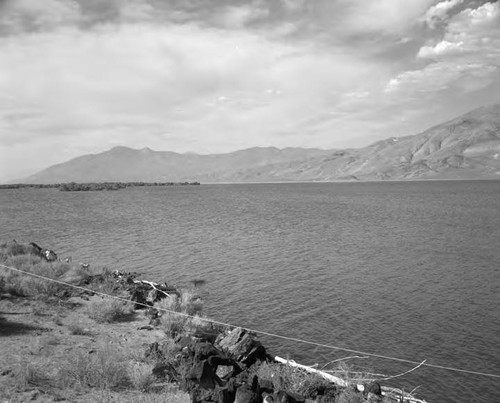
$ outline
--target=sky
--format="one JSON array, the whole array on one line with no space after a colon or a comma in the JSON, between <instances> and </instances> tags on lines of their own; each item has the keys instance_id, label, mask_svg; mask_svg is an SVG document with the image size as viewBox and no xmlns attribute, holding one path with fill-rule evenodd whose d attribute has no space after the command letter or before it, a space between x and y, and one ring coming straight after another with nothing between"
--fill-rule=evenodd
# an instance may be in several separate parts
<instances>
[{"instance_id":1,"label":"sky","mask_svg":"<svg viewBox=\"0 0 500 403\"><path fill-rule=\"evenodd\" d=\"M49 166L86 154L103 152L117 145L174 152L221 153L252 147L314 147L326 149L362 147L388 137L414 134L482 105L500 102L500 5L498 1L468 0L39 0L0 0L0 183L23 178Z\"/></svg>"}]
</instances>

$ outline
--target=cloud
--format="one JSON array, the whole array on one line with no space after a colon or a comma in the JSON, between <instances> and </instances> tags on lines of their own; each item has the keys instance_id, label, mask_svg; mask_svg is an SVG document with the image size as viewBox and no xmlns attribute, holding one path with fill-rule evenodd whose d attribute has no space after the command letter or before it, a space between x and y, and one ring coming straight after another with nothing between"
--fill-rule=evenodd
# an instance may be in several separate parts
<instances>
[{"instance_id":1,"label":"cloud","mask_svg":"<svg viewBox=\"0 0 500 403\"><path fill-rule=\"evenodd\" d=\"M449 12L458 5L462 3L465 0L445 0L447 1L442 1L435 5L429 8L425 14L421 19L423 21L432 29L443 23L449 16Z\"/></svg>"},{"instance_id":2,"label":"cloud","mask_svg":"<svg viewBox=\"0 0 500 403\"><path fill-rule=\"evenodd\" d=\"M18 102L15 108L16 120L4 119L3 140L11 144L25 142L39 134L54 137L106 128L111 133L120 130L122 126L132 127L143 133L152 130L157 133L186 133L186 142L208 130L214 133L220 131L235 138L235 143L256 132L271 133L284 125L292 127L295 120L304 118L313 110L335 102L335 96L325 95L325 88L334 93L350 89L352 83L372 73L364 63L348 54L330 54L317 46L305 43L295 44L269 40L251 31L233 32L230 36L225 29L205 29L195 24L172 25L136 24L102 25L89 30L63 27L49 32L4 38L0 42L3 63L0 69L0 93L7 94ZM14 106L5 99L0 99L0 106L12 117ZM37 118L26 113L33 109L37 110ZM175 111L180 109L187 111L181 115Z\"/></svg>"},{"instance_id":3,"label":"cloud","mask_svg":"<svg viewBox=\"0 0 500 403\"><path fill-rule=\"evenodd\" d=\"M0 161L19 161L25 172L30 166L34 170L86 153L99 152L119 144L139 148L146 146L160 150L207 152L224 152L258 145L327 147L358 146L392 135L407 133L429 121L428 105L453 104L457 98L444 102L440 94L451 89L464 93L487 87L498 75L498 3L489 3L465 9L460 5L438 5L436 0L319 0L312 2L297 0L266 1L258 0L106 0L0 0ZM438 29L430 30L421 21L426 14L444 16ZM475 92L474 102L482 101ZM7 176L16 177L13 169ZM37 158L37 149L44 158Z\"/></svg>"},{"instance_id":4,"label":"cloud","mask_svg":"<svg viewBox=\"0 0 500 403\"><path fill-rule=\"evenodd\" d=\"M332 7L345 9L345 14L341 13L342 18L341 25L348 26L350 30L354 30L358 32L382 32L388 34L395 34L400 35L410 29L415 23L418 17L432 4L433 0L375 0L371 1L351 0L341 0L332 3Z\"/></svg>"},{"instance_id":5,"label":"cloud","mask_svg":"<svg viewBox=\"0 0 500 403\"><path fill-rule=\"evenodd\" d=\"M442 38L430 41L420 48L417 54L417 58L428 63L420 69L402 72L396 77L390 80L386 88L387 92L405 91L410 93L417 92L439 91L451 88L460 89L467 92L482 88L500 80L499 74L500 66L500 7L498 2L493 3L489 2L475 8L468 8L450 17L445 28Z\"/></svg>"},{"instance_id":6,"label":"cloud","mask_svg":"<svg viewBox=\"0 0 500 403\"><path fill-rule=\"evenodd\" d=\"M82 17L81 11L78 3L72 0L47 0L43 1L35 0L6 0L0 4L0 34L14 34L26 31L38 31L51 29L55 26L68 25L72 25L78 22Z\"/></svg>"},{"instance_id":7,"label":"cloud","mask_svg":"<svg viewBox=\"0 0 500 403\"><path fill-rule=\"evenodd\" d=\"M225 7L221 14L217 16L216 20L222 22L222 25L229 28L243 28L248 24L260 19L267 17L269 14L269 10L263 3L255 1L249 4L237 6L232 5Z\"/></svg>"}]
</instances>

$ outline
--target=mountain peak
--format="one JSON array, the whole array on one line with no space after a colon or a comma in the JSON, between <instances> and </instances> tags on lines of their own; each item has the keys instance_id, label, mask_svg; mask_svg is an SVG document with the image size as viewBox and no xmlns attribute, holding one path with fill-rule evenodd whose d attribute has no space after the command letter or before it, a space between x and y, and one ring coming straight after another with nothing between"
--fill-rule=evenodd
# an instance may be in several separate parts
<instances>
[{"instance_id":1,"label":"mountain peak","mask_svg":"<svg viewBox=\"0 0 500 403\"><path fill-rule=\"evenodd\" d=\"M154 151L147 146L139 150L119 145L103 153L80 157L62 164L55 165L26 179L27 183L94 182L117 181L172 182L183 181L216 182L326 181L341 180L368 180L449 179L500 178L500 103L476 109L418 134L404 137L390 137L363 148L342 150L326 150L289 147L282 149L274 147L255 147L224 154L203 155L191 153L182 154L165 151Z\"/></svg>"}]
</instances>

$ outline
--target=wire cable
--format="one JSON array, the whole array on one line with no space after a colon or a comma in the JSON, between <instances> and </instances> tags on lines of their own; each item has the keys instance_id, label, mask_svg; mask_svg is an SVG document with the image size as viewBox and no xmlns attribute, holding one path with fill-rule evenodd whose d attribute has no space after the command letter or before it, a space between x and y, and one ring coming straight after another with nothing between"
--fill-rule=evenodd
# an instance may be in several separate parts
<instances>
[{"instance_id":1,"label":"wire cable","mask_svg":"<svg viewBox=\"0 0 500 403\"><path fill-rule=\"evenodd\" d=\"M234 328L238 327L247 331L267 336L309 345L335 350L364 355L387 360L418 365L439 369L496 378L500 378L500 375L439 365L435 364L423 363L420 361L405 359L367 352L320 343L264 331L236 325L215 320L196 316L196 319L223 326ZM33 273L28 272L12 267L0 264L1 267L27 275L85 291L106 297L111 298L125 302L132 302L128 299L115 296L68 283ZM190 318L195 318L195 316L180 312L178 312L164 308L156 307L155 309L173 314ZM152 307L149 305L133 301L135 304L149 308Z\"/></svg>"}]
</instances>

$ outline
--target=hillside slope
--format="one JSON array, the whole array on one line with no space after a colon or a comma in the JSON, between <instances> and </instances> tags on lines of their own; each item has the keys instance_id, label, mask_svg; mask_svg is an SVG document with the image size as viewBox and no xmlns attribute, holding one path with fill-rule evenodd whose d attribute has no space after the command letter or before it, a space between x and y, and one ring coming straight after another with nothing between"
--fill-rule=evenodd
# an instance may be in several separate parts
<instances>
[{"instance_id":1,"label":"hillside slope","mask_svg":"<svg viewBox=\"0 0 500 403\"><path fill-rule=\"evenodd\" d=\"M232 182L297 181L366 180L433 179L475 179L500 178L500 104L480 108L412 136L389 138L359 149L329 150L294 148L253 148L226 154L200 155L194 154L181 154L165 151L153 151L147 148L136 150L124 147L116 147L104 153L83 156L62 164L55 165L24 180L28 183L88 182L117 181L145 181L149 182L168 181Z\"/></svg>"}]
</instances>

